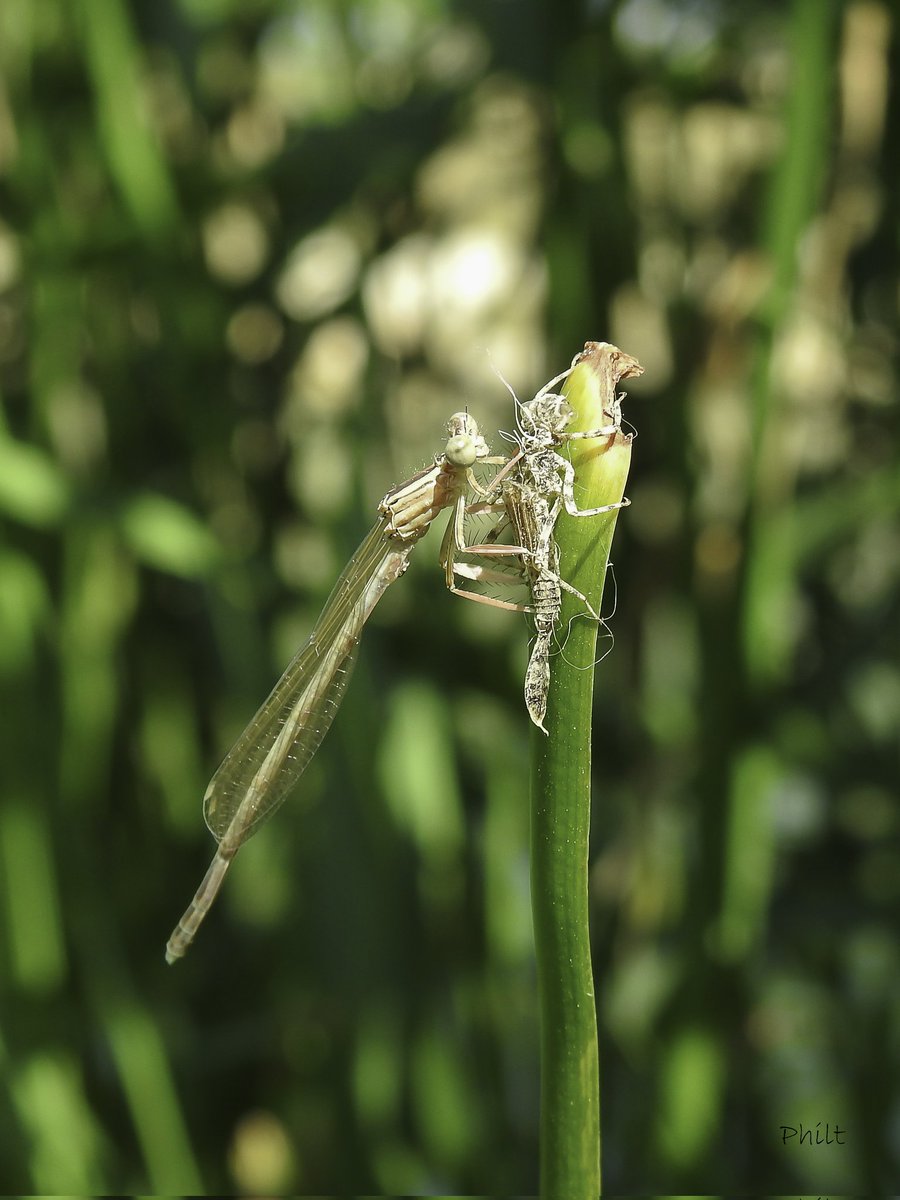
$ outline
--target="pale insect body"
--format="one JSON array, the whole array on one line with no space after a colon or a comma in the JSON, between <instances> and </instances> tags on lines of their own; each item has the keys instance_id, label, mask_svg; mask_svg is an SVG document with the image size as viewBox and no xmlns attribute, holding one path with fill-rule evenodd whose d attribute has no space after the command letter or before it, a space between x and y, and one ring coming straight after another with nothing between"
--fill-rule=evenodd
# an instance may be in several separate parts
<instances>
[{"instance_id":1,"label":"pale insect body","mask_svg":"<svg viewBox=\"0 0 900 1200\"><path fill-rule=\"evenodd\" d=\"M527 554L523 556L522 564L531 592L531 608L535 637L525 674L524 693L527 708L534 722L545 732L543 722L550 679L550 653L553 634L561 607L563 586L559 573L558 552L553 534L560 504L558 497L551 505L545 497L510 478L504 492L504 504L514 530Z\"/></svg>"},{"instance_id":2,"label":"pale insect body","mask_svg":"<svg viewBox=\"0 0 900 1200\"><path fill-rule=\"evenodd\" d=\"M500 463L506 460L492 458L472 416L458 412L448 423L449 440L433 464L387 493L379 505L379 519L351 559L334 588L310 636L213 776L204 798L204 817L219 846L205 877L167 944L166 961L172 963L184 955L220 888L226 872L241 845L277 810L308 764L333 721L348 682L363 626L386 589L405 572L412 549L444 508L455 509L449 528L460 529L468 488L485 495L471 471L475 463Z\"/></svg>"},{"instance_id":3,"label":"pale insect body","mask_svg":"<svg viewBox=\"0 0 900 1200\"><path fill-rule=\"evenodd\" d=\"M554 532L561 509L578 518L598 515L629 505L628 499L591 509L578 509L574 494L575 473L571 462L559 453L558 446L577 438L611 438L621 430L621 397L615 394L607 412L609 423L593 431L567 433L574 413L566 399L551 390L566 378L580 359L578 355L570 368L544 386L531 401L519 402L510 384L506 384L516 404L517 434L505 436L517 443L518 449L496 476L485 500L468 505L452 540L445 537L442 559L451 591L482 603L529 612L536 632L526 670L524 690L526 706L533 722L546 733L544 725L550 677L550 655L553 633L559 618L564 589L577 597L591 618L601 620L585 596L561 578ZM517 558L530 591L530 603L516 604L459 586L457 578L486 586L503 580L502 571L470 560L479 557L494 560L510 556ZM482 544L467 545L462 526L465 517L487 512L497 515L497 522ZM512 528L515 545L502 545L496 540L507 522Z\"/></svg>"}]
</instances>

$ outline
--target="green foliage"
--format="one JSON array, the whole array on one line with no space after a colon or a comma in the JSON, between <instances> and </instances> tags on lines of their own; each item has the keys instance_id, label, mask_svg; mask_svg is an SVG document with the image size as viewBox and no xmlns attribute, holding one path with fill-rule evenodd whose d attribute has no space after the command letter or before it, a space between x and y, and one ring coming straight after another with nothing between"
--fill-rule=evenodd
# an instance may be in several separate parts
<instances>
[{"instance_id":1,"label":"green foliage","mask_svg":"<svg viewBox=\"0 0 900 1200\"><path fill-rule=\"evenodd\" d=\"M591 764L593 677L598 633L597 622L584 619L582 601L567 593L559 624L566 633L564 650L553 660L545 733L532 730L531 834L531 876L541 1029L541 1195L591 1198L601 1191L599 1081L596 1016L589 927L588 868L591 803ZM587 597L595 611L600 611L618 509L595 517L560 516L556 531L562 577ZM576 502L582 510L621 503L630 461L630 438L619 434L610 439L575 439L568 447L579 482ZM610 372L604 347L574 367L563 392L576 414L568 430L584 432L605 427L621 372Z\"/></svg>"}]
</instances>

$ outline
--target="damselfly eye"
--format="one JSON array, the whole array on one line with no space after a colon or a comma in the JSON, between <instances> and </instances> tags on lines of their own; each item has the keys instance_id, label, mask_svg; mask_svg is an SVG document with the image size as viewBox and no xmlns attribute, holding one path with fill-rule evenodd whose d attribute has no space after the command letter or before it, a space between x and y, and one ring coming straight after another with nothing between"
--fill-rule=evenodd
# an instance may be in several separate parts
<instances>
[{"instance_id":1,"label":"damselfly eye","mask_svg":"<svg viewBox=\"0 0 900 1200\"><path fill-rule=\"evenodd\" d=\"M535 412L535 400L521 405L519 415L520 426L524 432L531 434L535 432L539 424L539 414Z\"/></svg>"},{"instance_id":2,"label":"damselfly eye","mask_svg":"<svg viewBox=\"0 0 900 1200\"><path fill-rule=\"evenodd\" d=\"M471 467L477 459L477 448L475 440L469 434L458 434L453 436L447 441L444 453L446 458L451 464L461 467Z\"/></svg>"},{"instance_id":3,"label":"damselfly eye","mask_svg":"<svg viewBox=\"0 0 900 1200\"><path fill-rule=\"evenodd\" d=\"M552 426L555 432L562 432L574 418L574 411L568 403L560 397L557 401L552 421Z\"/></svg>"}]
</instances>

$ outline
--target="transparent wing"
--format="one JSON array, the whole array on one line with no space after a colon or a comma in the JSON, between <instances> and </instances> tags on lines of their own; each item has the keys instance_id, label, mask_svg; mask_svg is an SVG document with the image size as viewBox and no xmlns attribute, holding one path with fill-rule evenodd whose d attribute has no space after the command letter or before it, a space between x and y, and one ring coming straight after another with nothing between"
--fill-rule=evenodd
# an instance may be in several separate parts
<instances>
[{"instance_id":1,"label":"transparent wing","mask_svg":"<svg viewBox=\"0 0 900 1200\"><path fill-rule=\"evenodd\" d=\"M455 552L454 559L454 574L456 583L467 597L505 606L521 607L531 603L529 580L520 555L504 552L505 548L518 545L517 532L505 511L480 511L477 497L471 497L463 522L463 532L466 548Z\"/></svg>"},{"instance_id":2,"label":"transparent wing","mask_svg":"<svg viewBox=\"0 0 900 1200\"><path fill-rule=\"evenodd\" d=\"M310 636L292 660L278 683L245 729L212 778L204 798L203 812L208 827L219 842L235 849L278 809L318 748L339 707L351 673L362 628L385 588L404 571L409 550L388 537L380 521L367 535L336 584Z\"/></svg>"}]
</instances>

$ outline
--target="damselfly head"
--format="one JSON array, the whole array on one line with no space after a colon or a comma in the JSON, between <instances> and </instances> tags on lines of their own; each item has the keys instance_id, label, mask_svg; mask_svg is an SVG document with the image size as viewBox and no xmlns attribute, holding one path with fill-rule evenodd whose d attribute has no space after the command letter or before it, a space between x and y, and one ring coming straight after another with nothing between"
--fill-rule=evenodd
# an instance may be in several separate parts
<instances>
[{"instance_id":1,"label":"damselfly head","mask_svg":"<svg viewBox=\"0 0 900 1200\"><path fill-rule=\"evenodd\" d=\"M563 397L554 393L539 393L534 399L525 403L520 406L519 421L523 433L531 436L550 435L555 436L561 434L574 417L574 413L571 407Z\"/></svg>"},{"instance_id":2,"label":"damselfly head","mask_svg":"<svg viewBox=\"0 0 900 1200\"><path fill-rule=\"evenodd\" d=\"M489 449L473 417L467 413L456 413L451 417L447 427L449 437L444 450L445 459L454 466L470 468L478 459L487 457Z\"/></svg>"}]
</instances>

